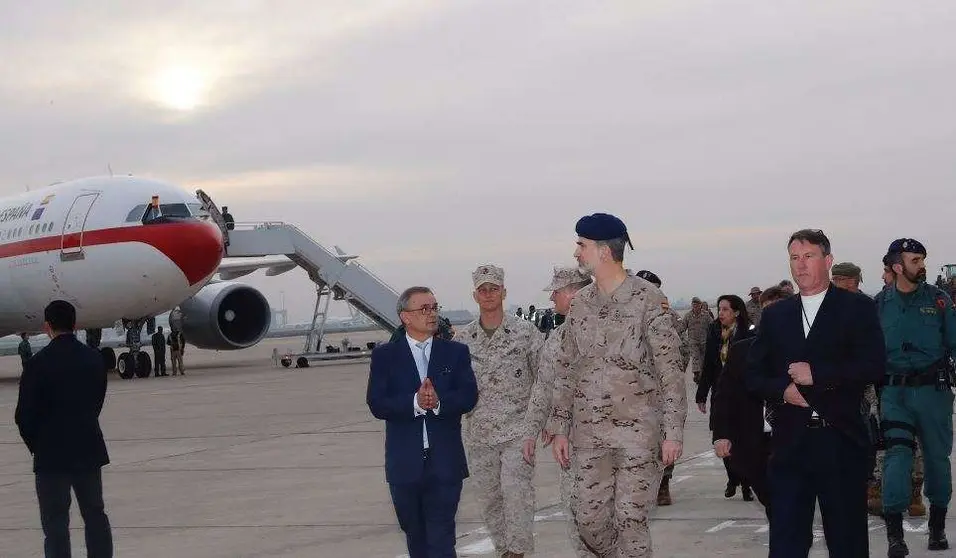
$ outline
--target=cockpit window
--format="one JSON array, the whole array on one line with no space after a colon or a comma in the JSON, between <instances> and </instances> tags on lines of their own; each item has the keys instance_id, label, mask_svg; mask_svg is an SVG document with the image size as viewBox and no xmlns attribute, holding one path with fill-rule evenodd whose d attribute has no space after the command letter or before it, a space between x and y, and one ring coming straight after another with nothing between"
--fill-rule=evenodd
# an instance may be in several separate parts
<instances>
[{"instance_id":1,"label":"cockpit window","mask_svg":"<svg viewBox=\"0 0 956 558\"><path fill-rule=\"evenodd\" d=\"M190 206L184 203L172 203L168 204L160 204L160 214L165 217L189 218L196 214L190 211ZM136 205L129 213L126 218L125 222L135 222L142 221L150 204L144 204Z\"/></svg>"},{"instance_id":2,"label":"cockpit window","mask_svg":"<svg viewBox=\"0 0 956 558\"><path fill-rule=\"evenodd\" d=\"M126 222L134 222L142 220L146 210L147 204L141 204L134 207L129 213L126 219Z\"/></svg>"},{"instance_id":3,"label":"cockpit window","mask_svg":"<svg viewBox=\"0 0 956 558\"><path fill-rule=\"evenodd\" d=\"M198 217L204 217L210 215L205 211L200 203L188 203L187 205L192 215Z\"/></svg>"},{"instance_id":4,"label":"cockpit window","mask_svg":"<svg viewBox=\"0 0 956 558\"><path fill-rule=\"evenodd\" d=\"M192 216L189 209L185 203L173 203L171 204L160 204L160 212L165 217L170 217L187 218Z\"/></svg>"}]
</instances>

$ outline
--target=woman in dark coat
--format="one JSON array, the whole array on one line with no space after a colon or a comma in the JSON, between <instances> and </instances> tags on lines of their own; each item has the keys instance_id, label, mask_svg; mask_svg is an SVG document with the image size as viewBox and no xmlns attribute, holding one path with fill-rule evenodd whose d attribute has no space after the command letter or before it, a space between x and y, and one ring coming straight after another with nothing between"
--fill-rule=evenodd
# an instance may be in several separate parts
<instances>
[{"instance_id":1,"label":"woman in dark coat","mask_svg":"<svg viewBox=\"0 0 956 558\"><path fill-rule=\"evenodd\" d=\"M712 395L711 416L716 456L729 460L731 469L743 483L751 486L758 499L764 506L769 521L770 515L770 505L767 476L768 463L770 454L770 433L766 432L764 402L759 396L747 390L745 380L748 353L755 336L735 343L731 346L727 362ZM760 298L761 309L789 296L781 287L773 286L764 291Z\"/></svg>"},{"instance_id":2,"label":"woman in dark coat","mask_svg":"<svg viewBox=\"0 0 956 558\"><path fill-rule=\"evenodd\" d=\"M713 389L717 384L729 356L731 346L735 343L753 336L750 320L743 300L735 295L722 295L718 300L718 316L709 329L706 345L702 372L695 399L701 412L706 413L707 399ZM733 498L741 482L730 466L730 461L725 458L724 463L727 472L728 480L724 495L728 498ZM753 495L749 484L743 483L742 493L744 501L753 501ZM714 430L714 417L711 413L709 429Z\"/></svg>"}]
</instances>

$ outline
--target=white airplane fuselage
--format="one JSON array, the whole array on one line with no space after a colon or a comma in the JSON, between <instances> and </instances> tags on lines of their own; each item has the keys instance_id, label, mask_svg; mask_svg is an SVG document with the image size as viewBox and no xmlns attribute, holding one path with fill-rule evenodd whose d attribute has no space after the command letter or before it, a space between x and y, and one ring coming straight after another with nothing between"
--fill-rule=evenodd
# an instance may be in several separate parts
<instances>
[{"instance_id":1,"label":"white airplane fuselage","mask_svg":"<svg viewBox=\"0 0 956 558\"><path fill-rule=\"evenodd\" d=\"M38 332L42 329L44 307L55 298L71 302L77 309L77 329L112 327L118 319L143 319L169 310L199 291L215 273L224 255L222 233L215 224L195 216L200 209L196 196L175 185L133 177L101 177L71 181L0 200L0 310L0 336L21 332ZM157 195L164 219L143 222L152 197Z\"/></svg>"}]
</instances>

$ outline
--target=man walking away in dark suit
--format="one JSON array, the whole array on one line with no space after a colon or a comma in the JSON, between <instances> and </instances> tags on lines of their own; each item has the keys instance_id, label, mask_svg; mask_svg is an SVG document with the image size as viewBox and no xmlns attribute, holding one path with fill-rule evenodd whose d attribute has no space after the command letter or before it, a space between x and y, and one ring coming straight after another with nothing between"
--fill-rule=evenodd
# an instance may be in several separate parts
<instances>
[{"instance_id":1,"label":"man walking away in dark suit","mask_svg":"<svg viewBox=\"0 0 956 558\"><path fill-rule=\"evenodd\" d=\"M869 556L868 523L866 500L869 435L860 410L864 387L881 379L885 368L885 345L875 306L868 297L831 286L829 273L833 262L829 240L823 232L815 229L795 232L788 242L791 272L800 292L767 308L762 314L761 323L748 356L747 385L774 407L772 446L768 477L771 502L769 558L807 557L811 546L815 501L819 502L829 554L832 558L857 558Z\"/></svg>"},{"instance_id":2,"label":"man walking away in dark suit","mask_svg":"<svg viewBox=\"0 0 956 558\"><path fill-rule=\"evenodd\" d=\"M44 329L52 341L27 362L20 383L15 417L22 439L33 455L36 489L44 538L45 558L69 558L71 554L69 527L70 489L74 492L84 522L88 558L110 558L113 554L111 530L103 499L101 467L110 462L98 418L105 399L107 375L100 353L77 340L74 333L76 310L68 301L55 300L46 307Z\"/></svg>"},{"instance_id":3,"label":"man walking away in dark suit","mask_svg":"<svg viewBox=\"0 0 956 558\"><path fill-rule=\"evenodd\" d=\"M163 376L167 376L166 365L166 339L164 335L162 326L159 326L157 332L151 336L151 342L154 354L154 377Z\"/></svg>"},{"instance_id":4,"label":"man walking away in dark suit","mask_svg":"<svg viewBox=\"0 0 956 558\"><path fill-rule=\"evenodd\" d=\"M471 365L471 355L466 345L437 337L439 307L431 290L425 287L410 287L399 297L397 311L406 331L402 339L377 346L372 352L366 403L374 416L385 421L385 472L398 522L405 535L410 558L451 558L455 556L455 521L463 480L469 475L461 434L461 416L474 408L478 397L477 384Z\"/></svg>"}]
</instances>

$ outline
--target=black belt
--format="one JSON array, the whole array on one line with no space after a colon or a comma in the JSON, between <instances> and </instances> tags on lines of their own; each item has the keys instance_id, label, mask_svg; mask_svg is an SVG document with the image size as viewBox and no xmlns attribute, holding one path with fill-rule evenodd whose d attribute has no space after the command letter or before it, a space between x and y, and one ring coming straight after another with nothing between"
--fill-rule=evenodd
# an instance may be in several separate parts
<instances>
[{"instance_id":1,"label":"black belt","mask_svg":"<svg viewBox=\"0 0 956 558\"><path fill-rule=\"evenodd\" d=\"M829 424L826 420L821 417L817 416L811 416L807 424L807 428L824 428L829 426Z\"/></svg>"},{"instance_id":2,"label":"black belt","mask_svg":"<svg viewBox=\"0 0 956 558\"><path fill-rule=\"evenodd\" d=\"M929 385L935 385L937 381L937 377L935 373L924 373L916 375L889 375L886 379L885 386L915 387L919 387Z\"/></svg>"}]
</instances>

